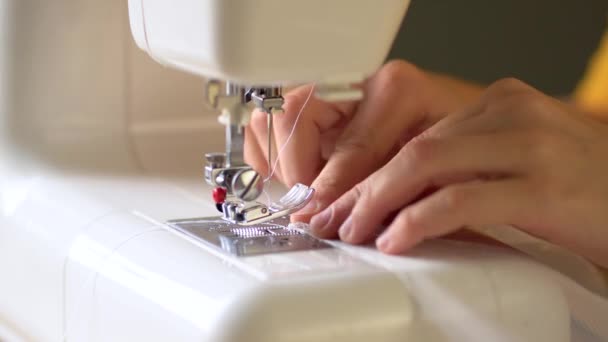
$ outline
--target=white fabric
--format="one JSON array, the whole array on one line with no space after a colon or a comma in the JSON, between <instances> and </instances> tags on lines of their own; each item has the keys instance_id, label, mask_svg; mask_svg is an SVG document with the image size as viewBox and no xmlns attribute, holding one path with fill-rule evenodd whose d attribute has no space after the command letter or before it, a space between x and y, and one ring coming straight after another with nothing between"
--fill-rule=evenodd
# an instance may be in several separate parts
<instances>
[{"instance_id":1,"label":"white fabric","mask_svg":"<svg viewBox=\"0 0 608 342\"><path fill-rule=\"evenodd\" d=\"M597 268L583 258L565 249L534 237L508 226L501 226L474 230L508 245L528 255L534 259L548 266L547 273L561 286L571 312L571 337L573 342L585 342L608 341L608 286Z\"/></svg>"}]
</instances>

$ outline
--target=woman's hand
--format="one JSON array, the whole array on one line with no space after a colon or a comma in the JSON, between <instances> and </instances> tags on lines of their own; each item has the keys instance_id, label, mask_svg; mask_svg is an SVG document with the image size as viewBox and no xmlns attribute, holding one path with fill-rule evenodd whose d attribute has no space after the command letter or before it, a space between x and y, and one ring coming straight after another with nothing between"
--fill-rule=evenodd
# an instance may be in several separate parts
<instances>
[{"instance_id":1,"label":"woman's hand","mask_svg":"<svg viewBox=\"0 0 608 342\"><path fill-rule=\"evenodd\" d=\"M281 156L275 176L288 187L298 182L312 185L317 191L310 205L295 216L294 220L307 221L312 215L321 211L340 196L385 164L407 141L432 125L448 113L464 107L479 95L480 88L443 77L426 73L403 61L395 61L387 64L363 84L364 97L361 101L335 104L328 103L312 98L305 107L292 138ZM253 117L246 136L245 153L247 162L262 174L268 174L267 153L267 126L265 113L257 112ZM285 115L275 116L274 125L274 157L290 134L298 113L310 92L310 85L293 90L286 95Z\"/></svg>"},{"instance_id":2,"label":"woman's hand","mask_svg":"<svg viewBox=\"0 0 608 342\"><path fill-rule=\"evenodd\" d=\"M384 221L396 214L388 227L376 241L378 248L387 253L400 253L428 238L444 235L466 226L511 224L529 233L570 249L607 268L608 266L608 126L579 113L575 108L547 96L516 80L508 79L492 84L475 105L447 117L407 143L391 161L342 196L328 208L313 218L311 224L312 231L321 237L335 237L338 232L340 238L351 243L362 243L376 237Z\"/></svg>"}]
</instances>

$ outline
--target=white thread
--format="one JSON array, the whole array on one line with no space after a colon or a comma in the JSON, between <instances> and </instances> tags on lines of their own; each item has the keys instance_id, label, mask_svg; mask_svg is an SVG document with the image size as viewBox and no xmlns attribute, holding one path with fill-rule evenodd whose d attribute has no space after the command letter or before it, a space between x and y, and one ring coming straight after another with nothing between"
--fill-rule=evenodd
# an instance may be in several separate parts
<instances>
[{"instance_id":1,"label":"white thread","mask_svg":"<svg viewBox=\"0 0 608 342\"><path fill-rule=\"evenodd\" d=\"M263 182L266 183L271 179L275 173L279 162L282 155L289 142L291 141L300 118L305 108L312 96L315 88L315 84L312 84L310 91L305 101L302 105L290 132L286 140L278 151L277 156L271 171L268 176Z\"/></svg>"},{"instance_id":2,"label":"white thread","mask_svg":"<svg viewBox=\"0 0 608 342\"><path fill-rule=\"evenodd\" d=\"M123 240L119 243L104 257L99 266L95 268L94 273L89 276L76 293L79 293L79 297L76 302L71 313L66 315L62 340L63 342L67 342L68 340L69 329L71 324L76 316L85 296L84 292L89 283L93 282L93 296L95 296L97 281L99 272L110 258L115 255L118 250L128 243L135 239L147 234L167 230L160 228L155 228L153 229L136 233ZM64 273L68 270L64 269ZM64 302L67 300L64 297Z\"/></svg>"},{"instance_id":3,"label":"white thread","mask_svg":"<svg viewBox=\"0 0 608 342\"><path fill-rule=\"evenodd\" d=\"M269 206L270 206L273 202L269 193L269 190L270 186L266 187L266 183L264 187L262 194L263 193L266 198L266 205Z\"/></svg>"}]
</instances>

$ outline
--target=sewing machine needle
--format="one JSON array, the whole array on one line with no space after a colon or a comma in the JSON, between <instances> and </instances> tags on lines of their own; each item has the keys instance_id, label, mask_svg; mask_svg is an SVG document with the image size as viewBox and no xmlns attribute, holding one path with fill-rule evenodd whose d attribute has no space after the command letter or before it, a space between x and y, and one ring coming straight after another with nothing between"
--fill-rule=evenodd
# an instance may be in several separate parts
<instances>
[{"instance_id":1,"label":"sewing machine needle","mask_svg":"<svg viewBox=\"0 0 608 342\"><path fill-rule=\"evenodd\" d=\"M273 126L273 116L269 111L267 114L267 125L268 135L267 133L268 139L267 151L268 153L268 174L271 175L272 173L272 148L273 140L272 142Z\"/></svg>"}]
</instances>

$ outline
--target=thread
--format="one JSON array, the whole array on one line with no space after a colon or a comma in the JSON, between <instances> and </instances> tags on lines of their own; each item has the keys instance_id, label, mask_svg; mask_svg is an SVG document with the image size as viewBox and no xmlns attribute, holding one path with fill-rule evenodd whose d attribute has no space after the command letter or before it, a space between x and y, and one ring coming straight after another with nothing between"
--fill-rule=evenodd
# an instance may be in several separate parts
<instances>
[{"instance_id":1,"label":"thread","mask_svg":"<svg viewBox=\"0 0 608 342\"><path fill-rule=\"evenodd\" d=\"M270 195L270 191L271 187L269 182L267 185L265 181L264 187L262 192L266 199L266 204L267 206L271 206L273 202L271 197Z\"/></svg>"},{"instance_id":2,"label":"thread","mask_svg":"<svg viewBox=\"0 0 608 342\"><path fill-rule=\"evenodd\" d=\"M95 268L93 272L78 289L79 296L74 305L71 313L67 314L65 318L66 322L63 327L62 342L68 342L68 331L81 307L83 301L85 297L85 290L92 282L93 294L95 297L97 281L99 274L109 259L115 255L118 251L121 248L130 242L145 235L166 230L161 228L155 228L145 231L136 233L119 242L116 246L112 248L108 254L100 261L99 266ZM67 264L64 267L64 282L66 278ZM64 296L64 305L66 305L66 299Z\"/></svg>"},{"instance_id":3,"label":"thread","mask_svg":"<svg viewBox=\"0 0 608 342\"><path fill-rule=\"evenodd\" d=\"M263 182L266 183L271 180L275 173L279 163L281 157L285 149L291 140L294 134L298 124L301 116L308 103L312 97L316 84L312 84L310 91L305 101L302 105L297 115L289 135L286 140L278 151L277 156L271 171L268 176Z\"/></svg>"}]
</instances>

